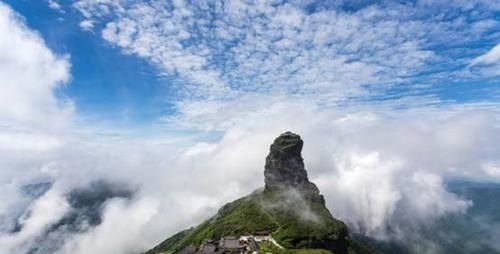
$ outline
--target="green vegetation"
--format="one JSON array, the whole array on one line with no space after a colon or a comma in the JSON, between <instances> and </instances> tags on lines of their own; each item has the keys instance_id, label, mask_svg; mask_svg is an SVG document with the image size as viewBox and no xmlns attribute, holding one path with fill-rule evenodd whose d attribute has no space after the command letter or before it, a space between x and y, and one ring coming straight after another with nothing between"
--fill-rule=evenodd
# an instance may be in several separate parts
<instances>
[{"instance_id":1,"label":"green vegetation","mask_svg":"<svg viewBox=\"0 0 500 254\"><path fill-rule=\"evenodd\" d=\"M262 253L285 254L332 254L332 252L328 250L324 249L281 249L277 247L273 244L269 242L263 242L259 244L261 254Z\"/></svg>"},{"instance_id":2,"label":"green vegetation","mask_svg":"<svg viewBox=\"0 0 500 254\"><path fill-rule=\"evenodd\" d=\"M189 235L193 230L193 228L189 228L191 229L184 230L172 236L161 243L146 253L150 253L165 254L174 252L172 247L179 243L182 239Z\"/></svg>"},{"instance_id":3,"label":"green vegetation","mask_svg":"<svg viewBox=\"0 0 500 254\"><path fill-rule=\"evenodd\" d=\"M332 217L321 199L310 199L288 193L282 190L273 190L257 191L248 196L227 204L221 208L215 216L194 228L183 231L173 236L147 253L174 252L188 245L199 245L208 239L218 239L224 236L236 236L255 233L257 231L266 230L271 232L275 240L286 248L285 250L272 246L272 253L326 254L331 252L338 253L357 253L352 250L348 251L349 240L346 227L344 223Z\"/></svg>"},{"instance_id":4,"label":"green vegetation","mask_svg":"<svg viewBox=\"0 0 500 254\"><path fill-rule=\"evenodd\" d=\"M291 254L332 254L332 252L328 250L322 249L294 249L290 251L293 253Z\"/></svg>"},{"instance_id":5,"label":"green vegetation","mask_svg":"<svg viewBox=\"0 0 500 254\"><path fill-rule=\"evenodd\" d=\"M220 209L216 215L198 226L175 235L148 252L148 254L167 252L174 253L187 246L196 247L208 240L216 240L226 236L238 236L254 234L260 231L270 232L272 236L271 243L262 243L260 253L270 252L276 254L369 254L376 253L358 243L351 242L346 225L341 221L334 218L325 206L325 201L316 185L308 180L301 153L303 142L299 135L287 131L276 138L270 148L270 152L266 159L264 175L265 179L265 188L233 202L227 204ZM277 242L283 249L273 245Z\"/></svg>"},{"instance_id":6,"label":"green vegetation","mask_svg":"<svg viewBox=\"0 0 500 254\"><path fill-rule=\"evenodd\" d=\"M283 254L292 254L294 253L290 250L286 249L281 249L276 246L270 242L261 242L260 244L259 242L260 253L264 253Z\"/></svg>"}]
</instances>

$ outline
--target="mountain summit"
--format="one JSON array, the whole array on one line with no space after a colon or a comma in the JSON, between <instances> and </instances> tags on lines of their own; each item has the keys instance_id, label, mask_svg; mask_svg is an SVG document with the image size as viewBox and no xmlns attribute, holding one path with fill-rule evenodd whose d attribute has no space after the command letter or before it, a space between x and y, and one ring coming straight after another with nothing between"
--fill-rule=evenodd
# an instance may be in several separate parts
<instances>
[{"instance_id":1,"label":"mountain summit","mask_svg":"<svg viewBox=\"0 0 500 254\"><path fill-rule=\"evenodd\" d=\"M245 197L224 205L214 216L198 226L185 230L167 239L151 250L147 254L158 253L197 254L247 253L242 249L226 249L227 245L238 246L238 237L242 242L251 239L268 239L259 243L262 253L309 253L360 254L373 252L350 239L346 225L341 221L333 217L325 205L325 201L316 185L309 181L301 153L304 143L299 135L289 132L285 132L275 139L271 145L269 154L266 158L264 174L265 178L265 188L257 190ZM262 232L268 232L265 238L261 238ZM254 247L251 252L256 252Z\"/></svg>"},{"instance_id":2,"label":"mountain summit","mask_svg":"<svg viewBox=\"0 0 500 254\"><path fill-rule=\"evenodd\" d=\"M324 204L324 199L316 185L309 181L301 153L303 146L303 141L299 135L291 132L285 132L275 139L270 147L270 151L266 159L264 175L265 177L265 191L271 192L274 190L280 190L285 191L293 190L299 192L303 198L318 202Z\"/></svg>"},{"instance_id":3,"label":"mountain summit","mask_svg":"<svg viewBox=\"0 0 500 254\"><path fill-rule=\"evenodd\" d=\"M278 187L297 187L309 182L301 153L303 145L303 142L300 136L291 132L282 133L278 138L276 138L270 148L270 152L266 159L264 175L265 177L265 185L266 189Z\"/></svg>"}]
</instances>

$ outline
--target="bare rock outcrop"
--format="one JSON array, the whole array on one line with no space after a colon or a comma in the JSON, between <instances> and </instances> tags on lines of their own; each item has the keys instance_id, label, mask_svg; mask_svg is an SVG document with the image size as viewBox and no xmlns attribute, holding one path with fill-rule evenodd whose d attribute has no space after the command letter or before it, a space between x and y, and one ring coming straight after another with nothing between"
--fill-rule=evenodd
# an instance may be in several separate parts
<instances>
[{"instance_id":1,"label":"bare rock outcrop","mask_svg":"<svg viewBox=\"0 0 500 254\"><path fill-rule=\"evenodd\" d=\"M275 139L270 147L270 151L266 159L264 174L265 178L265 190L269 191L275 189L294 189L300 192L304 198L314 200L324 204L324 199L315 184L309 181L307 173L301 153L304 143L299 135L291 132L285 132Z\"/></svg>"}]
</instances>

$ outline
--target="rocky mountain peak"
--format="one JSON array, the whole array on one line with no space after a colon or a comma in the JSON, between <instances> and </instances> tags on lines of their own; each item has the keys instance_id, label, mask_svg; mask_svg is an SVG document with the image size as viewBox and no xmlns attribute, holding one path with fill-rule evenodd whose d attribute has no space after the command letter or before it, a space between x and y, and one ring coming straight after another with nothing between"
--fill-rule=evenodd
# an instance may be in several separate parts
<instances>
[{"instance_id":1,"label":"rocky mountain peak","mask_svg":"<svg viewBox=\"0 0 500 254\"><path fill-rule=\"evenodd\" d=\"M147 254L171 253L178 254L190 254L205 253L204 243L213 242L228 236L245 236L259 232L268 232L272 242L276 242L286 249L271 250L275 253L295 253L295 250L304 249L304 253L368 254L372 254L376 252L359 252L350 247L351 242L346 225L332 216L325 204L324 198L315 184L309 181L302 156L303 141L299 135L291 132L285 132L275 139L266 158L265 169L265 190L259 189L249 195L224 205L215 216L196 227L185 230L167 239L151 250ZM267 247L258 251L260 253L269 253L270 251ZM223 251L210 252L214 253L234 253ZM197 248L185 249L191 245ZM199 247L198 252L194 250Z\"/></svg>"},{"instance_id":2,"label":"rocky mountain peak","mask_svg":"<svg viewBox=\"0 0 500 254\"><path fill-rule=\"evenodd\" d=\"M264 173L265 179L265 185L266 189L277 187L299 187L309 182L301 153L303 145L303 141L299 135L291 132L285 132L275 139L271 145L269 154L266 158L265 169Z\"/></svg>"}]
</instances>

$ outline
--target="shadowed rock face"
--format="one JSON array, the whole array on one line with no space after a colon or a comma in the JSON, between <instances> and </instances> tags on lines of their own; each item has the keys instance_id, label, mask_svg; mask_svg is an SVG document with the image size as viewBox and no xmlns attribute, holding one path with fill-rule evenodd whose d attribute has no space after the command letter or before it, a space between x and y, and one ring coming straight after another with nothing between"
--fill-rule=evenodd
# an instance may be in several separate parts
<instances>
[{"instance_id":1,"label":"shadowed rock face","mask_svg":"<svg viewBox=\"0 0 500 254\"><path fill-rule=\"evenodd\" d=\"M266 189L276 187L297 187L309 182L301 153L303 145L303 142L300 136L291 132L285 132L275 139L273 143L270 147L270 152L266 159L265 169L264 173L265 179L265 185Z\"/></svg>"},{"instance_id":2,"label":"shadowed rock face","mask_svg":"<svg viewBox=\"0 0 500 254\"><path fill-rule=\"evenodd\" d=\"M319 190L315 184L309 181L301 153L303 146L303 142L300 136L291 132L285 132L275 139L273 143L270 147L270 152L266 159L265 169L264 173L265 179L265 190L280 189L294 189L300 192L304 198L324 204L324 197L320 194Z\"/></svg>"},{"instance_id":3,"label":"shadowed rock face","mask_svg":"<svg viewBox=\"0 0 500 254\"><path fill-rule=\"evenodd\" d=\"M183 248L191 245L200 246L207 238L216 239L230 235L241 235L264 230L272 233L274 239L287 248L294 249L325 249L337 254L363 254L372 252L358 252L350 247L350 240L347 227L343 222L334 218L325 205L325 201L315 184L309 181L301 154L303 142L300 136L290 132L285 132L275 139L266 158L265 171L265 190L260 189L246 196L225 205L214 216L198 226L181 232L166 240L146 253L176 253Z\"/></svg>"}]
</instances>

